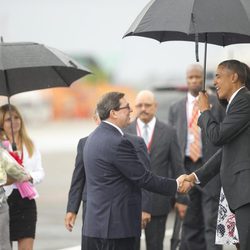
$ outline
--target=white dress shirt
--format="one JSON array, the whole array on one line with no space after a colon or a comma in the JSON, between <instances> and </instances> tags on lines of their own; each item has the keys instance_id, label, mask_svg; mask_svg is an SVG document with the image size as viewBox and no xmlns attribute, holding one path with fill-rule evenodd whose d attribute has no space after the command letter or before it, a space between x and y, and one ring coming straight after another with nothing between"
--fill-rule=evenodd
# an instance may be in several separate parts
<instances>
[{"instance_id":1,"label":"white dress shirt","mask_svg":"<svg viewBox=\"0 0 250 250\"><path fill-rule=\"evenodd\" d=\"M123 131L120 129L122 128L120 128L116 125L106 120L104 121L102 121L114 127L120 132L122 136L124 135Z\"/></svg>"},{"instance_id":2,"label":"white dress shirt","mask_svg":"<svg viewBox=\"0 0 250 250\"><path fill-rule=\"evenodd\" d=\"M194 104L195 101L198 100L198 97L195 97L188 92L187 95L186 109L187 123L187 142L186 146L185 155L188 156L190 155L190 144L193 143L194 139L194 137L192 133L190 133L189 124L192 119L192 115ZM199 132L201 136L201 133L201 131L199 127ZM200 139L201 146L202 146L202 142ZM200 111L199 114L200 116ZM202 137L200 136L200 138Z\"/></svg>"},{"instance_id":3,"label":"white dress shirt","mask_svg":"<svg viewBox=\"0 0 250 250\"><path fill-rule=\"evenodd\" d=\"M156 117L153 117L149 123L147 123L148 127L147 130L148 128L148 133L149 143L151 142L154 131L155 126L156 122ZM142 137L144 129L144 128L146 124L138 118L137 121L137 135L141 137ZM149 146L148 144L147 146Z\"/></svg>"},{"instance_id":4,"label":"white dress shirt","mask_svg":"<svg viewBox=\"0 0 250 250\"><path fill-rule=\"evenodd\" d=\"M30 158L28 152L25 146L23 144L23 164L22 164L27 172L29 173L33 180L32 186L33 185L35 185L39 183L43 180L45 175L44 170L42 166L41 155L40 151L39 151L35 145L34 150L34 151L32 156ZM17 188L15 184L11 184L13 185L5 186L4 188L6 192L6 195L9 196L14 188Z\"/></svg>"}]
</instances>

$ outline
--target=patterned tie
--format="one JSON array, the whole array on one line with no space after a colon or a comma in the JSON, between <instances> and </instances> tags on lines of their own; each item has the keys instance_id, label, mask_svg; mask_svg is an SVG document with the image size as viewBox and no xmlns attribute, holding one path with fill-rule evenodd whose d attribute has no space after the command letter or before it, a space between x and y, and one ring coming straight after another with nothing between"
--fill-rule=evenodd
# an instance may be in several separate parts
<instances>
[{"instance_id":1,"label":"patterned tie","mask_svg":"<svg viewBox=\"0 0 250 250\"><path fill-rule=\"evenodd\" d=\"M200 137L200 133L199 128L197 124L199 113L198 104L196 100L195 100L192 113L192 119L189 127L190 131L190 132L193 136L193 141L190 145L190 157L194 163L195 162L201 157L201 146L200 142L201 138Z\"/></svg>"},{"instance_id":2,"label":"patterned tie","mask_svg":"<svg viewBox=\"0 0 250 250\"><path fill-rule=\"evenodd\" d=\"M144 140L146 145L148 145L149 138L148 131L148 124L145 124L143 127L143 132L142 136Z\"/></svg>"}]
</instances>

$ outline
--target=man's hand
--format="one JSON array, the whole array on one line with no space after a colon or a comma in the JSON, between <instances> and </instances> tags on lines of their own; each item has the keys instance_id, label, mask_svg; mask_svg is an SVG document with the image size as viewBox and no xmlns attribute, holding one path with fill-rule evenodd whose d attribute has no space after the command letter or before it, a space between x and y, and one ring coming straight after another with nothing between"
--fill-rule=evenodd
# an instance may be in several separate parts
<instances>
[{"instance_id":1,"label":"man's hand","mask_svg":"<svg viewBox=\"0 0 250 250\"><path fill-rule=\"evenodd\" d=\"M77 215L75 213L69 212L67 214L66 212L65 221L65 225L66 229L70 232L72 232L75 222Z\"/></svg>"},{"instance_id":2,"label":"man's hand","mask_svg":"<svg viewBox=\"0 0 250 250\"><path fill-rule=\"evenodd\" d=\"M193 186L198 180L197 181L196 177L194 173L190 173L192 174L186 175L185 180L193 183Z\"/></svg>"},{"instance_id":3,"label":"man's hand","mask_svg":"<svg viewBox=\"0 0 250 250\"><path fill-rule=\"evenodd\" d=\"M184 204L176 202L175 204L175 208L178 212L180 218L183 219L184 219L186 212L188 206Z\"/></svg>"},{"instance_id":4,"label":"man's hand","mask_svg":"<svg viewBox=\"0 0 250 250\"><path fill-rule=\"evenodd\" d=\"M178 190L176 190L180 193L186 194L194 185L194 182L192 182L189 180L189 176L185 174L182 175L177 178L178 185L179 183Z\"/></svg>"},{"instance_id":5,"label":"man's hand","mask_svg":"<svg viewBox=\"0 0 250 250\"><path fill-rule=\"evenodd\" d=\"M150 214L146 212L142 211L141 225L141 229L145 229L147 224L151 221L151 214Z\"/></svg>"},{"instance_id":6,"label":"man's hand","mask_svg":"<svg viewBox=\"0 0 250 250\"><path fill-rule=\"evenodd\" d=\"M199 92L198 105L200 112L203 112L210 109L210 105L207 92L203 93L205 92Z\"/></svg>"}]
</instances>

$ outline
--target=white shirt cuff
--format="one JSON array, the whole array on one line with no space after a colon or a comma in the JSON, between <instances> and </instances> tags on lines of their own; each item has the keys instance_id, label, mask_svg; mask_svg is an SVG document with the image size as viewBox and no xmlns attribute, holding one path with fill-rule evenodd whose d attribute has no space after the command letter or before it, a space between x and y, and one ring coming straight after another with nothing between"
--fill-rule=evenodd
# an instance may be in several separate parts
<instances>
[{"instance_id":1,"label":"white shirt cuff","mask_svg":"<svg viewBox=\"0 0 250 250\"><path fill-rule=\"evenodd\" d=\"M195 183L196 184L200 184L200 182L195 172L193 172L193 176L194 175L196 180Z\"/></svg>"}]
</instances>

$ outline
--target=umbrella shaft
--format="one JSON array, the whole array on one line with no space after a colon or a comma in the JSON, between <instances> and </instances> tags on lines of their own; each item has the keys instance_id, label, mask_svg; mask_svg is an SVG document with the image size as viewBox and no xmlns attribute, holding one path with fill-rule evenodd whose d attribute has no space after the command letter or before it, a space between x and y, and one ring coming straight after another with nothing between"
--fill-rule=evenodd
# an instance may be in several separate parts
<instances>
[{"instance_id":1,"label":"umbrella shaft","mask_svg":"<svg viewBox=\"0 0 250 250\"><path fill-rule=\"evenodd\" d=\"M203 80L202 91L205 91L206 79L206 72L207 58L207 32L205 35L205 41L204 56L204 76L203 74L204 79Z\"/></svg>"}]
</instances>

